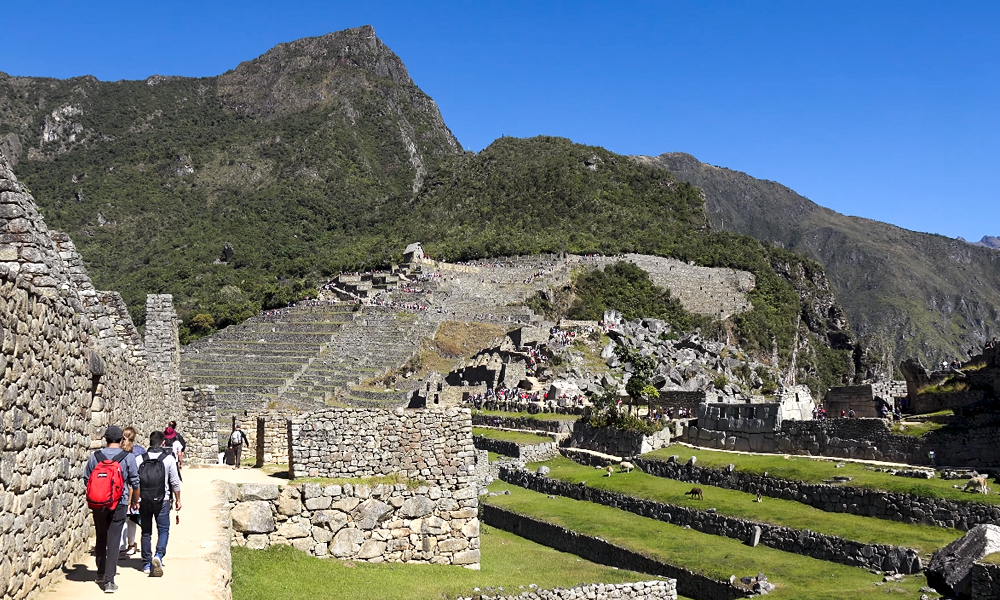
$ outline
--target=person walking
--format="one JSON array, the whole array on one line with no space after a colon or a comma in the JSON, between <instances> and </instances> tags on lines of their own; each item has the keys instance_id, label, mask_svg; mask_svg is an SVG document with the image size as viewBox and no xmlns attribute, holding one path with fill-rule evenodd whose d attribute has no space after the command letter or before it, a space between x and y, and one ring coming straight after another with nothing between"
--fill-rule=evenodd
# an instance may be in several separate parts
<instances>
[{"instance_id":1,"label":"person walking","mask_svg":"<svg viewBox=\"0 0 1000 600\"><path fill-rule=\"evenodd\" d=\"M127 508L137 506L139 499L139 483L138 470L134 457L120 447L124 434L120 427L112 425L105 430L106 448L95 451L88 459L83 476L87 492L88 506L92 509L96 538L95 553L98 576L96 582L108 593L115 593L118 588L115 582L121 534L126 518Z\"/></svg>"},{"instance_id":2,"label":"person walking","mask_svg":"<svg viewBox=\"0 0 1000 600\"><path fill-rule=\"evenodd\" d=\"M184 447L183 443L179 440L177 432L172 426L168 425L163 432L164 438L164 448L171 451L176 461L176 465L178 476L182 479L181 471L183 465Z\"/></svg>"},{"instance_id":3,"label":"person walking","mask_svg":"<svg viewBox=\"0 0 1000 600\"><path fill-rule=\"evenodd\" d=\"M127 557L134 555L137 551L136 535L138 527L139 516L138 509L133 509L129 506L125 527L121 538L120 551ZM126 426L123 431L123 439L121 445L122 449L131 453L134 458L142 455L147 450L135 442L137 432L135 428L131 426Z\"/></svg>"},{"instance_id":4,"label":"person walking","mask_svg":"<svg viewBox=\"0 0 1000 600\"><path fill-rule=\"evenodd\" d=\"M176 510L181 510L181 482L176 460L170 451L164 447L165 438L163 432L155 431L150 434L150 448L137 460L139 473L141 501L139 505L139 512L141 533L141 553L144 573L160 578L163 574L163 561L166 555L170 524L171 496ZM153 523L155 519L157 530L157 541L154 555L151 545Z\"/></svg>"},{"instance_id":5,"label":"person walking","mask_svg":"<svg viewBox=\"0 0 1000 600\"><path fill-rule=\"evenodd\" d=\"M235 428L231 434L229 441L234 453L234 469L239 469L241 466L241 457L243 446L246 440L239 424L235 424Z\"/></svg>"}]
</instances>

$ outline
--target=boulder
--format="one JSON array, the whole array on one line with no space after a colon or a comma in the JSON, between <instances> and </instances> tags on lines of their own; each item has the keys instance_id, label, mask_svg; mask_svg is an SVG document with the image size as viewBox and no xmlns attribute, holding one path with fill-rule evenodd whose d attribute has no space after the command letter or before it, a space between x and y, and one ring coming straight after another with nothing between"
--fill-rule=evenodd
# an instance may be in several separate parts
<instances>
[{"instance_id":1,"label":"boulder","mask_svg":"<svg viewBox=\"0 0 1000 600\"><path fill-rule=\"evenodd\" d=\"M973 563L989 554L1000 551L1000 526L992 525L977 525L961 538L934 553L926 572L928 584L944 596L969 597L971 593L971 576Z\"/></svg>"},{"instance_id":2,"label":"boulder","mask_svg":"<svg viewBox=\"0 0 1000 600\"><path fill-rule=\"evenodd\" d=\"M387 504L379 500L369 499L359 505L352 514L356 526L361 529L366 530L371 530L385 517L392 512L392 508Z\"/></svg>"},{"instance_id":3,"label":"boulder","mask_svg":"<svg viewBox=\"0 0 1000 600\"><path fill-rule=\"evenodd\" d=\"M237 532L243 533L260 534L269 533L275 530L275 525L270 503L263 501L252 501L239 503L231 512L233 527Z\"/></svg>"},{"instance_id":4,"label":"boulder","mask_svg":"<svg viewBox=\"0 0 1000 600\"><path fill-rule=\"evenodd\" d=\"M436 504L425 496L415 496L405 500L402 504L400 511L400 516L407 518L418 518L423 517L432 513Z\"/></svg>"},{"instance_id":5,"label":"boulder","mask_svg":"<svg viewBox=\"0 0 1000 600\"><path fill-rule=\"evenodd\" d=\"M280 493L280 489L278 485L262 484L243 484L240 488L240 495L239 499L241 502L256 501L265 501L277 499Z\"/></svg>"},{"instance_id":6,"label":"boulder","mask_svg":"<svg viewBox=\"0 0 1000 600\"><path fill-rule=\"evenodd\" d=\"M363 532L358 529L351 528L343 529L337 533L330 545L330 553L337 558L343 558L353 556L357 554L365 540Z\"/></svg>"}]
</instances>

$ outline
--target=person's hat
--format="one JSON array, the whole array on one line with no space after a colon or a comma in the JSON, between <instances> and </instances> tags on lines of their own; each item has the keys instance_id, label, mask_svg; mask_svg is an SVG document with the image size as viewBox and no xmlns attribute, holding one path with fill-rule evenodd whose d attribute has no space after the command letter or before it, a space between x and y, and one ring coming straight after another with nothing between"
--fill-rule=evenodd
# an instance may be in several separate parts
<instances>
[{"instance_id":1,"label":"person's hat","mask_svg":"<svg viewBox=\"0 0 1000 600\"><path fill-rule=\"evenodd\" d=\"M114 425L107 427L105 433L105 437L106 441L111 442L120 442L123 438L123 431L119 426Z\"/></svg>"},{"instance_id":2,"label":"person's hat","mask_svg":"<svg viewBox=\"0 0 1000 600\"><path fill-rule=\"evenodd\" d=\"M168 426L164 431L164 436L167 440L168 439L176 438L176 432L173 427Z\"/></svg>"}]
</instances>

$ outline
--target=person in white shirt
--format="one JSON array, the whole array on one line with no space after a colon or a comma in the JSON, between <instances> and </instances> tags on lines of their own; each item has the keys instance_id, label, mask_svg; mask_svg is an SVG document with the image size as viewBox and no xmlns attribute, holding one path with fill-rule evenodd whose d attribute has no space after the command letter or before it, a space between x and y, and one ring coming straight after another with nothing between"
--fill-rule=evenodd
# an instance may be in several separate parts
<instances>
[{"instance_id":1,"label":"person in white shirt","mask_svg":"<svg viewBox=\"0 0 1000 600\"><path fill-rule=\"evenodd\" d=\"M139 507L141 535L141 553L145 573L159 578L163 573L163 560L165 556L169 536L171 504L179 511L181 507L181 483L178 462L169 450L164 447L165 443L164 432L154 431L150 436L150 446L146 453L136 458L140 474L140 484L142 477L142 465L145 460L162 460L164 473L164 490L162 503L158 506L147 505L147 501L141 501ZM151 548L152 526L155 518L157 529L157 541L155 555ZM141 488L140 497L148 494Z\"/></svg>"}]
</instances>

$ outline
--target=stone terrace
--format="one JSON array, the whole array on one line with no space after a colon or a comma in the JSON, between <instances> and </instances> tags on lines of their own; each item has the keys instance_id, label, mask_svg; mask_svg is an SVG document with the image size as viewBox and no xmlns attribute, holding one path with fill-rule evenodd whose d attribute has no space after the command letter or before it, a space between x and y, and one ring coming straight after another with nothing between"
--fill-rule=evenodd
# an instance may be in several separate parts
<instances>
[{"instance_id":1,"label":"stone terrace","mask_svg":"<svg viewBox=\"0 0 1000 600\"><path fill-rule=\"evenodd\" d=\"M318 408L333 400L351 405L372 407L398 405L404 403L404 392L387 392L357 389L364 381L381 376L402 366L421 349L422 342L434 335L437 325L422 314L395 312L392 308L366 307L363 311L356 313L356 318L345 323L338 335L315 356L278 391L278 398L282 403L303 408Z\"/></svg>"},{"instance_id":2,"label":"stone terrace","mask_svg":"<svg viewBox=\"0 0 1000 600\"><path fill-rule=\"evenodd\" d=\"M236 412L247 409L258 410L277 397L279 391L289 379L303 370L321 351L339 336L346 323L353 321L355 315L348 306L326 305L284 309L249 319L245 323L229 327L213 335L190 344L182 350L181 369L183 386L198 386L215 385L220 413Z\"/></svg>"}]
</instances>

